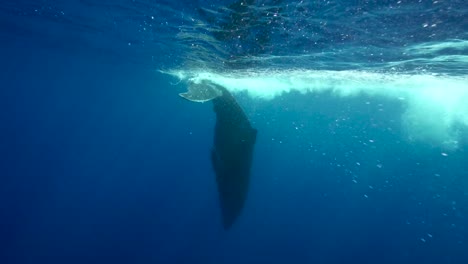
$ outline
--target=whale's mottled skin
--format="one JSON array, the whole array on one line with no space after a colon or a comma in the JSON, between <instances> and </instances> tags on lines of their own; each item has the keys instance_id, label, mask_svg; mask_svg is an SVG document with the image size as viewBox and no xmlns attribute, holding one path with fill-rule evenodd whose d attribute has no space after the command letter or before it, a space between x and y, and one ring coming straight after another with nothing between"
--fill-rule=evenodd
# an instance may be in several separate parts
<instances>
[{"instance_id":1,"label":"whale's mottled skin","mask_svg":"<svg viewBox=\"0 0 468 264\"><path fill-rule=\"evenodd\" d=\"M223 87L216 85L212 85L207 88L205 87L198 92L196 88L188 91L189 96L182 96L186 99L192 98L197 98L196 102L212 101L216 115L216 120L214 138L214 143L211 153L211 159L216 178L220 201L223 224L223 228L228 229L231 227L242 211L246 200L249 186L250 172L254 147L256 140L257 130L252 127L246 115L231 93ZM208 94L210 98L216 92L218 96L204 100L202 94ZM217 92L210 91L206 93L206 89L216 89Z\"/></svg>"},{"instance_id":2,"label":"whale's mottled skin","mask_svg":"<svg viewBox=\"0 0 468 264\"><path fill-rule=\"evenodd\" d=\"M206 81L203 81L199 83L189 83L188 87L188 91L184 93L179 93L180 96L190 101L195 102L206 102L211 100L222 95L221 89L222 87L221 86L217 86L214 84L210 82Z\"/></svg>"}]
</instances>

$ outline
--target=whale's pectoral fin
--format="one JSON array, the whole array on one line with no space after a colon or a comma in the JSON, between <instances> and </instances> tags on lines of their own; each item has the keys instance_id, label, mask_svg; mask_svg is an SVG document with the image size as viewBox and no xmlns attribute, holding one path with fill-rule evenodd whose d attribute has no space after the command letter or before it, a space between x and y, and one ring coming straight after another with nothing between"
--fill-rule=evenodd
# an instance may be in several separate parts
<instances>
[{"instance_id":1,"label":"whale's pectoral fin","mask_svg":"<svg viewBox=\"0 0 468 264\"><path fill-rule=\"evenodd\" d=\"M218 88L213 83L206 81L204 81L200 83L190 83L188 87L188 91L184 93L179 94L181 97L193 102L206 102L214 99L220 96L222 96L222 91Z\"/></svg>"}]
</instances>

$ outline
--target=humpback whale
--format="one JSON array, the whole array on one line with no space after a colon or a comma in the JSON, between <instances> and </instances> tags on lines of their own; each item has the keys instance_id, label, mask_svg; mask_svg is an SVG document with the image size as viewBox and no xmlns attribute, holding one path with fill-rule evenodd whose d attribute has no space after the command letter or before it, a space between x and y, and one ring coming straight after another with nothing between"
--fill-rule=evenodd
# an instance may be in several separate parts
<instances>
[{"instance_id":1,"label":"humpback whale","mask_svg":"<svg viewBox=\"0 0 468 264\"><path fill-rule=\"evenodd\" d=\"M241 213L245 203L248 190L254 145L256 140L257 130L252 127L245 113L234 97L226 88L207 81L198 84L190 83L187 92L178 94L182 97L190 101L197 102L203 102L212 101L214 111L216 115L216 122L214 130L214 137L213 146L211 152L211 160L216 179L220 202L222 216L223 226L226 230L230 228Z\"/></svg>"}]
</instances>

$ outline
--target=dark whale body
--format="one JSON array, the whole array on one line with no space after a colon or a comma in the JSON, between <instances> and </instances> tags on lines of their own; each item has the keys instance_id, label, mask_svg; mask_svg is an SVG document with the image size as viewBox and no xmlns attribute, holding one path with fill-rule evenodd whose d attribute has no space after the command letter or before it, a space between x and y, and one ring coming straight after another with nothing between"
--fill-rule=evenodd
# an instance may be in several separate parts
<instances>
[{"instance_id":1,"label":"dark whale body","mask_svg":"<svg viewBox=\"0 0 468 264\"><path fill-rule=\"evenodd\" d=\"M214 145L211 152L211 160L215 172L221 206L223 225L225 229L230 228L242 211L247 195L248 190L254 145L256 140L257 130L252 127L246 115L233 96L225 89L225 88L221 88L222 95L212 100L216 117L216 121L214 137Z\"/></svg>"},{"instance_id":2,"label":"dark whale body","mask_svg":"<svg viewBox=\"0 0 468 264\"><path fill-rule=\"evenodd\" d=\"M257 130L252 127L246 115L231 93L223 87L210 82L205 81L199 84L190 84L186 93L181 93L180 96L190 101L197 102L201 102L212 101L216 118L213 147L211 151L211 160L216 177L222 215L223 227L229 229L241 213L245 203L249 186L250 176L250 170L252 163L253 151L256 139Z\"/></svg>"}]
</instances>

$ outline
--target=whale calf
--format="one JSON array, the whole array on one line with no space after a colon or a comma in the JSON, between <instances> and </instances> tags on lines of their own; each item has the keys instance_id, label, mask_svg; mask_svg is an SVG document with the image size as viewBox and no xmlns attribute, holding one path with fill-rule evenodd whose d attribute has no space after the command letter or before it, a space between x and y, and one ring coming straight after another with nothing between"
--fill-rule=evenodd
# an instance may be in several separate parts
<instances>
[{"instance_id":1,"label":"whale calf","mask_svg":"<svg viewBox=\"0 0 468 264\"><path fill-rule=\"evenodd\" d=\"M214 137L213 146L211 152L211 160L216 179L220 202L223 225L224 229L229 229L241 213L246 200L249 186L250 176L254 146L256 141L257 130L251 126L246 114L230 92L226 88L206 81L199 84L190 84L186 93L178 94L182 97L190 101L197 102L203 102L212 101L214 111L216 115L216 122L214 130Z\"/></svg>"}]
</instances>

